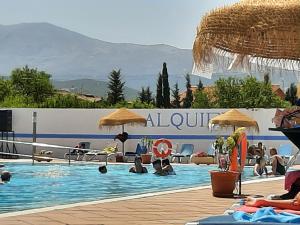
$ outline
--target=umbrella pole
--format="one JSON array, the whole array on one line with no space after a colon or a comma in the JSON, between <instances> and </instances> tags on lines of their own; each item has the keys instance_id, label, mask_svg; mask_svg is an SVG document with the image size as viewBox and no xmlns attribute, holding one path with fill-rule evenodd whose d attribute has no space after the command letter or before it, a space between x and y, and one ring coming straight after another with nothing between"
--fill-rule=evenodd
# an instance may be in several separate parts
<instances>
[{"instance_id":1,"label":"umbrella pole","mask_svg":"<svg viewBox=\"0 0 300 225\"><path fill-rule=\"evenodd\" d=\"M125 142L122 142L122 149L123 157L125 155L124 150L124 148ZM124 124L122 124L122 133L124 133Z\"/></svg>"}]
</instances>

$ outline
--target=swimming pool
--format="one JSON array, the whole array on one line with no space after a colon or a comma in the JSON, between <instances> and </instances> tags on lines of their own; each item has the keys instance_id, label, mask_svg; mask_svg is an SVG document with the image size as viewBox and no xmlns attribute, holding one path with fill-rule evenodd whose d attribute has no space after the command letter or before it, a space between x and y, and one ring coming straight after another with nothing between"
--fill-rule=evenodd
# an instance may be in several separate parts
<instances>
[{"instance_id":1,"label":"swimming pool","mask_svg":"<svg viewBox=\"0 0 300 225\"><path fill-rule=\"evenodd\" d=\"M33 166L27 163L5 163L6 170L12 171L13 176L10 182L4 185L0 185L0 213L10 212L66 204L91 201L154 192L178 189L199 186L209 185L210 181L209 170L216 169L216 166L177 165L173 166L177 174L176 176L157 176L153 174L153 170L151 166L147 166L149 174L134 174L127 172L132 165L127 164L117 165L108 165L108 174L100 174L98 171L98 165L92 164L75 164L71 165L63 164L37 164ZM253 179L251 168L245 168L244 179Z\"/></svg>"}]
</instances>

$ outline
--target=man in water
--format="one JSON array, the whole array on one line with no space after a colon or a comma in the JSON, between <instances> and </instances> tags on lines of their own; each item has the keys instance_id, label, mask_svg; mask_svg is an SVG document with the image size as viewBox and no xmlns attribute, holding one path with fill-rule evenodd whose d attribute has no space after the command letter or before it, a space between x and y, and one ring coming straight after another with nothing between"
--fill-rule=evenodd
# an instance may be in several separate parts
<instances>
[{"instance_id":1,"label":"man in water","mask_svg":"<svg viewBox=\"0 0 300 225\"><path fill-rule=\"evenodd\" d=\"M158 159L152 162L153 166L153 167L155 170L154 174L162 176L168 175L166 171L163 170L161 161L162 160Z\"/></svg>"},{"instance_id":2,"label":"man in water","mask_svg":"<svg viewBox=\"0 0 300 225\"><path fill-rule=\"evenodd\" d=\"M169 159L167 158L163 160L162 161L162 167L163 171L164 171L169 175L176 175L176 174L173 168L170 163Z\"/></svg>"},{"instance_id":3,"label":"man in water","mask_svg":"<svg viewBox=\"0 0 300 225\"><path fill-rule=\"evenodd\" d=\"M140 156L136 156L135 159L134 164L135 164L134 166L130 168L129 172L136 173L148 173L147 168L142 165L142 160Z\"/></svg>"}]
</instances>

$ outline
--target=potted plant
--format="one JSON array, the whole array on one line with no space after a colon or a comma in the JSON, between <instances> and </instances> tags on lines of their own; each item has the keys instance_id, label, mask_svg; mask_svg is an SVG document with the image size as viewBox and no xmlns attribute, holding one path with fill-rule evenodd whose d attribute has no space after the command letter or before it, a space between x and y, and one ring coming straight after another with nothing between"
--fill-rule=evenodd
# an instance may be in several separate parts
<instances>
[{"instance_id":1,"label":"potted plant","mask_svg":"<svg viewBox=\"0 0 300 225\"><path fill-rule=\"evenodd\" d=\"M216 154L219 170L210 171L211 177L211 181L213 193L213 196L218 197L233 197L233 192L235 188L236 183L238 179L239 173L234 171L230 171L230 162L231 164L230 158L233 150L236 144L235 138L233 136L229 136L226 140L222 137L218 137L214 143L214 146Z\"/></svg>"},{"instance_id":2,"label":"potted plant","mask_svg":"<svg viewBox=\"0 0 300 225\"><path fill-rule=\"evenodd\" d=\"M141 154L142 162L142 163L146 164L150 164L151 163L151 159L152 155L150 154L149 153L150 149L152 149L153 140L146 137L145 137L141 139L141 145L142 143L141 147L144 149L146 149L146 153L145 154Z\"/></svg>"}]
</instances>

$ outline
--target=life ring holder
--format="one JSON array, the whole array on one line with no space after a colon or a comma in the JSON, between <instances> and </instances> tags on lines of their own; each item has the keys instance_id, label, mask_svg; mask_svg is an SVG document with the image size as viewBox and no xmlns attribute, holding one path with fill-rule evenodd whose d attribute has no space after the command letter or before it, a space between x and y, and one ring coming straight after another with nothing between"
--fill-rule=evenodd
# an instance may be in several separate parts
<instances>
[{"instance_id":1,"label":"life ring holder","mask_svg":"<svg viewBox=\"0 0 300 225\"><path fill-rule=\"evenodd\" d=\"M171 141L170 141L166 139L158 139L158 141L157 139L153 145L152 152L153 150L154 155L159 158L165 158L169 156L172 152L172 145ZM168 149L164 151L160 151L159 152L158 147L160 144L164 144L167 145Z\"/></svg>"}]
</instances>

